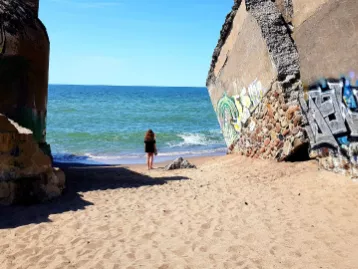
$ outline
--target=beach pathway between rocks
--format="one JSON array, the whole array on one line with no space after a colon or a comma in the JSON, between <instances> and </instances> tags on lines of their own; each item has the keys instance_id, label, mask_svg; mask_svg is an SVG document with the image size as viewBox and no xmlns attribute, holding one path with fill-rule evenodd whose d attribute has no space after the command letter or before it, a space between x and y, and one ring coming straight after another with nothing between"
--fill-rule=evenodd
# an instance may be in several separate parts
<instances>
[{"instance_id":1,"label":"beach pathway between rocks","mask_svg":"<svg viewBox=\"0 0 358 269\"><path fill-rule=\"evenodd\" d=\"M148 171L143 167L85 167L65 169L69 186L63 198L48 204L1 209L0 232L0 264L3 269L18 268L121 268L125 269L142 268L261 268L349 269L358 268L358 185L348 178L318 169L315 162L293 163L278 163L248 159L237 156L211 157L199 165L194 169L166 171L161 169Z\"/></svg>"}]
</instances>

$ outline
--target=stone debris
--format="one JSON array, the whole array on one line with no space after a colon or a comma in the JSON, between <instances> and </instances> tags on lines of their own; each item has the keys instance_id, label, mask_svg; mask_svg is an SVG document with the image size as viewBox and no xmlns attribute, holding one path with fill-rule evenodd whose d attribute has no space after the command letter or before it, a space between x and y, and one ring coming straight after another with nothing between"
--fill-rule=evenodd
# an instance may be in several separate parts
<instances>
[{"instance_id":1,"label":"stone debris","mask_svg":"<svg viewBox=\"0 0 358 269\"><path fill-rule=\"evenodd\" d=\"M164 167L166 168L163 169L168 170L181 169L185 169L196 168L196 166L190 163L186 160L181 157L180 157L176 159L171 163Z\"/></svg>"},{"instance_id":2,"label":"stone debris","mask_svg":"<svg viewBox=\"0 0 358 269\"><path fill-rule=\"evenodd\" d=\"M278 98L283 96L282 89L278 82L272 88L262 100L263 106L259 106L252 114L251 118L255 123L255 129L253 133L246 125L242 126L241 135L240 139L234 145L234 152L239 152L243 155L255 158L285 160L292 152L294 148L293 142L301 144L306 142L305 136L301 126L297 124L302 118L301 110L295 105L286 105L284 98ZM282 114L277 111L273 111L274 117L270 115L270 107L282 107ZM289 111L289 113L284 113L284 110ZM271 98L272 96L276 96L276 98Z\"/></svg>"},{"instance_id":3,"label":"stone debris","mask_svg":"<svg viewBox=\"0 0 358 269\"><path fill-rule=\"evenodd\" d=\"M0 113L0 148L0 204L7 205L17 203L28 203L45 201L60 196L65 187L65 175L59 168L52 168L51 158L44 153L34 139L31 131L21 126Z\"/></svg>"}]
</instances>

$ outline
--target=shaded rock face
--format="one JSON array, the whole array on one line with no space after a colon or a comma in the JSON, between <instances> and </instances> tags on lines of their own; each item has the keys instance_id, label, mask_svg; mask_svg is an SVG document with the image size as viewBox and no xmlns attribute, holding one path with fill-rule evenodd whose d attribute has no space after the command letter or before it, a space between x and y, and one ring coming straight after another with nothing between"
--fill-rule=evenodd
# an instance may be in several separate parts
<instances>
[{"instance_id":1,"label":"shaded rock face","mask_svg":"<svg viewBox=\"0 0 358 269\"><path fill-rule=\"evenodd\" d=\"M27 203L31 202L44 201L60 195L65 186L64 176L61 171L52 168L50 157L45 154L39 147L37 142L33 138L31 130L21 127L15 122L0 113L0 204Z\"/></svg>"},{"instance_id":2,"label":"shaded rock face","mask_svg":"<svg viewBox=\"0 0 358 269\"><path fill-rule=\"evenodd\" d=\"M46 143L46 125L47 103L48 78L49 56L49 39L45 28L37 16L38 12L38 1L20 1L16 0L8 1L4 0L0 2L0 14L3 19L0 32L0 112L28 129L32 130L34 139L37 141L45 152L50 156L50 150Z\"/></svg>"},{"instance_id":3,"label":"shaded rock face","mask_svg":"<svg viewBox=\"0 0 358 269\"><path fill-rule=\"evenodd\" d=\"M0 0L0 15L1 19L0 30L0 141L0 204L25 203L43 201L59 196L64 188L65 180L64 174L60 170L52 168L52 159L50 149L46 142L46 124L49 54L49 40L45 27L38 18L38 9L39 1L33 0L22 1L18 0Z\"/></svg>"},{"instance_id":4,"label":"shaded rock face","mask_svg":"<svg viewBox=\"0 0 358 269\"><path fill-rule=\"evenodd\" d=\"M358 56L358 21L354 18L358 11L358 2L354 0L319 0L314 2L307 0L248 0L235 2L232 10L228 15L216 49L215 49L207 81L207 85L213 105L218 117L229 152L239 152L247 156L280 160L291 160L299 151L302 156L302 148L308 148L311 157L318 158L322 166L328 169L358 176L358 165L357 161L358 151L358 82L358 64L356 60Z\"/></svg>"}]
</instances>

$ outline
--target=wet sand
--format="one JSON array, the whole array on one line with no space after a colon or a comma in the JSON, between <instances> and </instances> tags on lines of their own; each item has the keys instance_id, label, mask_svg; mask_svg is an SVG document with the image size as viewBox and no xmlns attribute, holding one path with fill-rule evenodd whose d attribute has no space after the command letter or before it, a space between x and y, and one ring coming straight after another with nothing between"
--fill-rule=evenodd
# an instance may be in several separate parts
<instances>
[{"instance_id":1,"label":"wet sand","mask_svg":"<svg viewBox=\"0 0 358 269\"><path fill-rule=\"evenodd\" d=\"M63 166L67 176L68 187L63 197L50 203L23 207L0 208L1 217L0 224L0 268L162 268L307 268L353 269L358 268L358 184L346 177L318 169L315 161L299 163L277 163L269 161L253 160L238 156L192 158L198 169L166 171L159 169L148 171L144 165L118 166L84 166L73 164Z\"/></svg>"}]
</instances>

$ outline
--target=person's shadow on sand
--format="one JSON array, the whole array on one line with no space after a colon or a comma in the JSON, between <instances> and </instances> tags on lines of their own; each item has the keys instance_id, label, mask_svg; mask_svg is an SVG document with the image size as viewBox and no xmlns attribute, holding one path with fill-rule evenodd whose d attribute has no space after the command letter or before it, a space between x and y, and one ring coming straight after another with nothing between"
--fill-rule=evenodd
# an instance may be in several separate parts
<instances>
[{"instance_id":1,"label":"person's shadow on sand","mask_svg":"<svg viewBox=\"0 0 358 269\"><path fill-rule=\"evenodd\" d=\"M124 188L138 188L144 186L162 185L173 180L186 180L190 178L180 176L172 177L153 178L127 169L122 167L74 164L56 164L66 173L66 188L62 196L52 201L42 204L36 204L24 206L18 206L0 207L0 229L13 228L34 223L50 222L49 215L70 211L84 210L88 206L93 205L93 203L84 200L78 192Z\"/></svg>"}]
</instances>

